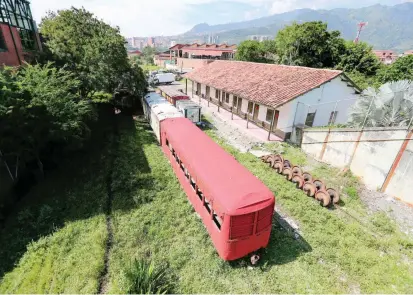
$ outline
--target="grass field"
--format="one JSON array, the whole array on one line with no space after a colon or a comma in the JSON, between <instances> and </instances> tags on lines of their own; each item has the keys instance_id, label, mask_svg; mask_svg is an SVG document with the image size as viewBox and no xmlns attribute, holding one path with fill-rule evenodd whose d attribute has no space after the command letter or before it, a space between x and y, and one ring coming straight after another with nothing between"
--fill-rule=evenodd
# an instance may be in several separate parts
<instances>
[{"instance_id":1,"label":"grass field","mask_svg":"<svg viewBox=\"0 0 413 295\"><path fill-rule=\"evenodd\" d=\"M125 116L119 124L119 145L112 169L112 201L113 243L110 253L108 293L124 293L131 289L132 282L128 274L134 260L145 260L166 268L174 292L183 293L404 293L413 291L413 242L401 234L394 224L383 215L368 216L354 191L343 206L363 217L366 223L361 223L338 210L326 210L252 155L240 153L217 138L212 129L206 132L268 186L276 194L276 203L299 224L301 237L274 221L270 243L257 267L251 268L247 259L224 263L218 256L201 221L192 209L148 125L140 121L134 122ZM2 249L0 253L2 275L6 273L0 284L0 293L32 292L95 293L103 266L105 243L107 236L103 211L106 200L108 164L111 153L110 144L89 159L85 158L81 169L58 173L44 186L39 185L31 194L42 199L31 199L27 207L22 206L14 221L6 226L5 235L0 238ZM47 224L51 229L38 231L30 235L27 226L44 219L40 224ZM290 158L305 165L305 159L296 149L286 150ZM329 174L329 167L319 168L320 176ZM345 175L350 188L354 180L351 176ZM62 174L69 178L63 184ZM8 262L3 268L3 258ZM3 245L9 245L5 251Z\"/></svg>"}]
</instances>

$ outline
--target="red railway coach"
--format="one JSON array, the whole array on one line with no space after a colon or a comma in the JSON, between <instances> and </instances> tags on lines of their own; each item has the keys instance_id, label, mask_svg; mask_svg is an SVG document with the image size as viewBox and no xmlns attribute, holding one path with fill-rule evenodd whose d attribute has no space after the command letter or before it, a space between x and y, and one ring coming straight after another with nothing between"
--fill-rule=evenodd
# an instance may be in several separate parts
<instances>
[{"instance_id":1,"label":"red railway coach","mask_svg":"<svg viewBox=\"0 0 413 295\"><path fill-rule=\"evenodd\" d=\"M191 203L202 219L208 231L216 249L221 258L225 260L234 260L267 246L271 230L275 199L271 191L258 179L197 127L185 118L164 119L161 123L161 146L170 161L175 172Z\"/></svg>"}]
</instances>

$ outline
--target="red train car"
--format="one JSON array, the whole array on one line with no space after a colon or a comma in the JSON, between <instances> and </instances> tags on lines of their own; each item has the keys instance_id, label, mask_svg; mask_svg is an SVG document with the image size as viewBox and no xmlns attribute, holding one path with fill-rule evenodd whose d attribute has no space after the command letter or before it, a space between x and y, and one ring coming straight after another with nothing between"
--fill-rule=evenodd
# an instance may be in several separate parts
<instances>
[{"instance_id":1,"label":"red train car","mask_svg":"<svg viewBox=\"0 0 413 295\"><path fill-rule=\"evenodd\" d=\"M234 260L245 256L259 249L267 246L271 231L275 200L273 193L257 178L186 118L175 118L162 121L161 126L161 144L164 152L170 161L173 168L192 205L201 217L208 231L216 249L221 258L225 260Z\"/></svg>"},{"instance_id":2,"label":"red train car","mask_svg":"<svg viewBox=\"0 0 413 295\"><path fill-rule=\"evenodd\" d=\"M158 88L162 96L166 98L172 105L176 106L176 102L179 100L189 100L189 96L182 92L176 89L175 86L158 86Z\"/></svg>"}]
</instances>

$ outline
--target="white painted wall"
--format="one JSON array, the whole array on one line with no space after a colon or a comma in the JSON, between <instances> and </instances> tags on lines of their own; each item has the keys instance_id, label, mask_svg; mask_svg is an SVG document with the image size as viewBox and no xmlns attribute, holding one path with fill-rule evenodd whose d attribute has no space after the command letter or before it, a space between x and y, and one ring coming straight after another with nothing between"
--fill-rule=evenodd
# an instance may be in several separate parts
<instances>
[{"instance_id":1,"label":"white painted wall","mask_svg":"<svg viewBox=\"0 0 413 295\"><path fill-rule=\"evenodd\" d=\"M337 110L338 112L336 119L335 124L343 123L347 123L349 109L355 102L358 96L353 87L349 87L346 82L342 81L339 76L331 81L289 102L278 108L279 114L278 122L276 128L284 132L292 132L293 123L294 125L304 124L308 113L311 112L316 112L313 127L328 125L328 122L332 111ZM266 121L267 106L260 105L258 119L261 121ZM247 113L248 101L243 99L241 111ZM215 98L215 88L211 87L211 96ZM232 106L233 95L231 93L229 105ZM205 96L205 85L201 85L202 92Z\"/></svg>"}]
</instances>

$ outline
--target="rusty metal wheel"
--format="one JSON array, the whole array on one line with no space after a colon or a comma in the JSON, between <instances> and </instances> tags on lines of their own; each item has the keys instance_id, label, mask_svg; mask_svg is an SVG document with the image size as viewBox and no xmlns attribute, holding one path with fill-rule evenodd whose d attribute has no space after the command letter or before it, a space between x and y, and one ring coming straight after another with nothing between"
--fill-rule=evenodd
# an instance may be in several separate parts
<instances>
[{"instance_id":1,"label":"rusty metal wheel","mask_svg":"<svg viewBox=\"0 0 413 295\"><path fill-rule=\"evenodd\" d=\"M292 169L293 175L298 175L302 176L303 173L301 168L298 166L294 166Z\"/></svg>"},{"instance_id":2,"label":"rusty metal wheel","mask_svg":"<svg viewBox=\"0 0 413 295\"><path fill-rule=\"evenodd\" d=\"M284 160L282 156L278 154L274 156L275 162L284 162Z\"/></svg>"},{"instance_id":3,"label":"rusty metal wheel","mask_svg":"<svg viewBox=\"0 0 413 295\"><path fill-rule=\"evenodd\" d=\"M302 175L306 183L307 182L312 182L313 180L312 175L310 173L306 172L305 171Z\"/></svg>"},{"instance_id":4,"label":"rusty metal wheel","mask_svg":"<svg viewBox=\"0 0 413 295\"><path fill-rule=\"evenodd\" d=\"M320 180L314 180L313 182L316 187L317 191L321 190L325 190L326 188L324 183Z\"/></svg>"},{"instance_id":5,"label":"rusty metal wheel","mask_svg":"<svg viewBox=\"0 0 413 295\"><path fill-rule=\"evenodd\" d=\"M283 175L286 176L287 180L291 181L293 175L292 173L292 169L288 167L285 167L282 172Z\"/></svg>"},{"instance_id":6,"label":"rusty metal wheel","mask_svg":"<svg viewBox=\"0 0 413 295\"><path fill-rule=\"evenodd\" d=\"M295 183L297 188L302 189L305 181L304 182L304 178L300 175L294 175L292 178L292 182Z\"/></svg>"},{"instance_id":7,"label":"rusty metal wheel","mask_svg":"<svg viewBox=\"0 0 413 295\"><path fill-rule=\"evenodd\" d=\"M281 174L283 170L283 163L281 162L277 162L279 163L275 163L273 168L277 171L276 172Z\"/></svg>"},{"instance_id":8,"label":"rusty metal wheel","mask_svg":"<svg viewBox=\"0 0 413 295\"><path fill-rule=\"evenodd\" d=\"M336 204L338 203L340 199L339 195L337 191L331 188L329 188L328 187L327 192L329 195L333 203Z\"/></svg>"},{"instance_id":9,"label":"rusty metal wheel","mask_svg":"<svg viewBox=\"0 0 413 295\"><path fill-rule=\"evenodd\" d=\"M303 190L308 196L312 197L314 196L316 192L316 188L314 184L311 182L305 182L303 186Z\"/></svg>"},{"instance_id":10,"label":"rusty metal wheel","mask_svg":"<svg viewBox=\"0 0 413 295\"><path fill-rule=\"evenodd\" d=\"M319 201L322 205L322 206L326 207L330 205L331 201L331 197L330 196L325 189L320 189L322 190L318 190L315 195L315 199Z\"/></svg>"},{"instance_id":11,"label":"rusty metal wheel","mask_svg":"<svg viewBox=\"0 0 413 295\"><path fill-rule=\"evenodd\" d=\"M288 160L284 160L283 164L286 169L287 167L290 168L292 167L291 162Z\"/></svg>"},{"instance_id":12,"label":"rusty metal wheel","mask_svg":"<svg viewBox=\"0 0 413 295\"><path fill-rule=\"evenodd\" d=\"M263 155L265 156L261 156L260 158L264 163L268 163L268 160L271 155Z\"/></svg>"}]
</instances>

